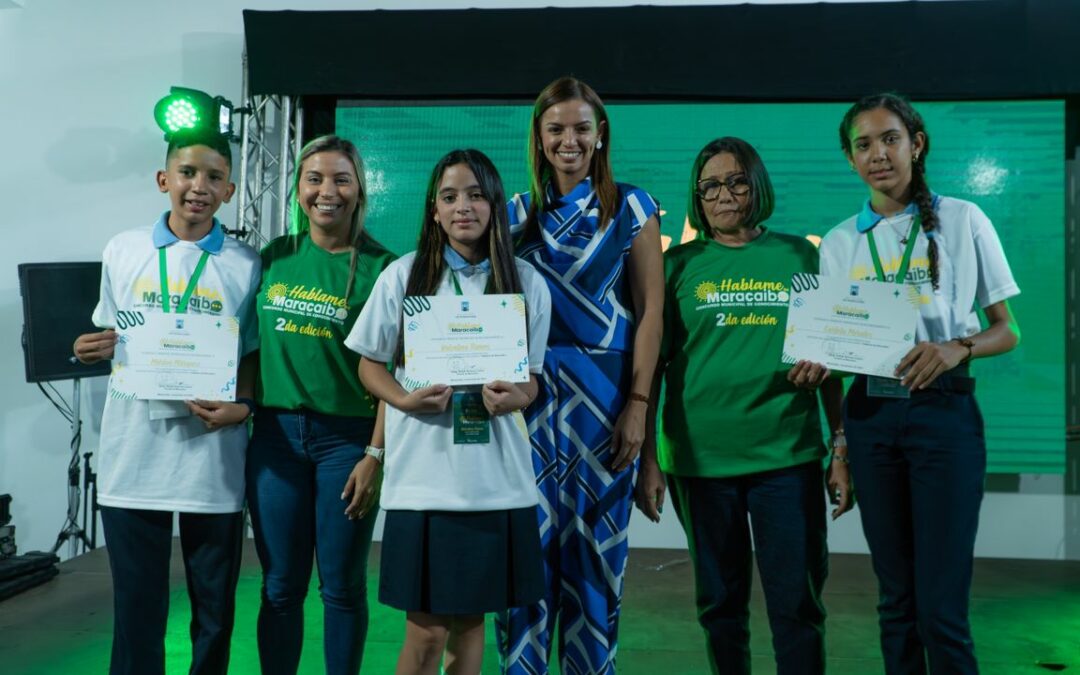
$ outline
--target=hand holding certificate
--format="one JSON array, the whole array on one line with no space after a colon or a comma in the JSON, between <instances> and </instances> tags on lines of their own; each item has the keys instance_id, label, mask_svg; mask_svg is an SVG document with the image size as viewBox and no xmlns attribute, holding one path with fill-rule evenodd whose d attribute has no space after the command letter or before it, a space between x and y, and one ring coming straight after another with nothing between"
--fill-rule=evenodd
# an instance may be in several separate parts
<instances>
[{"instance_id":1,"label":"hand holding certificate","mask_svg":"<svg viewBox=\"0 0 1080 675\"><path fill-rule=\"evenodd\" d=\"M173 314L120 311L116 317L117 342L113 362L111 387L116 394L124 398L158 400L189 400L198 399L231 401L235 399L239 335L239 325L236 318L196 314Z\"/></svg>"},{"instance_id":2,"label":"hand holding certificate","mask_svg":"<svg viewBox=\"0 0 1080 675\"><path fill-rule=\"evenodd\" d=\"M405 298L403 310L405 373L410 380L419 384L476 385L499 380L516 383L528 382L530 376L526 327L526 310L524 296L515 294L495 294L468 296L411 296Z\"/></svg>"},{"instance_id":3,"label":"hand holding certificate","mask_svg":"<svg viewBox=\"0 0 1080 675\"><path fill-rule=\"evenodd\" d=\"M895 378L895 370L900 361L914 346L917 311L903 285L873 281L860 281L809 274L795 274L792 279L789 309L782 360L787 363L805 360L820 363L835 371Z\"/></svg>"}]
</instances>

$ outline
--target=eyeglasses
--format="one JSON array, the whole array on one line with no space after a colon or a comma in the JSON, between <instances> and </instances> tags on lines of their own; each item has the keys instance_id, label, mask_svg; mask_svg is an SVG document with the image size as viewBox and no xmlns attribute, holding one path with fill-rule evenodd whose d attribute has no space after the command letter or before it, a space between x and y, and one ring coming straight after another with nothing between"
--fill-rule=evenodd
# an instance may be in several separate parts
<instances>
[{"instance_id":1,"label":"eyeglasses","mask_svg":"<svg viewBox=\"0 0 1080 675\"><path fill-rule=\"evenodd\" d=\"M713 201L719 198L722 188L726 187L732 196L742 196L748 194L751 189L750 183L745 175L735 175L723 181L712 179L700 180L697 185L696 194L704 201Z\"/></svg>"}]
</instances>

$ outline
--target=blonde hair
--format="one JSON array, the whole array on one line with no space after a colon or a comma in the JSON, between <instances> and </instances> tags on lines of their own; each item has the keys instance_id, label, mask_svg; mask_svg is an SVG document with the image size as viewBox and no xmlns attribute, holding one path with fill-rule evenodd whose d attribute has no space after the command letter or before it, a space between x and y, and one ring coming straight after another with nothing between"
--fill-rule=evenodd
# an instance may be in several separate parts
<instances>
[{"instance_id":1,"label":"blonde hair","mask_svg":"<svg viewBox=\"0 0 1080 675\"><path fill-rule=\"evenodd\" d=\"M363 161L357 148L353 143L336 135L325 135L312 140L303 147L298 158L293 186L294 195L291 207L291 231L296 234L303 234L310 231L310 221L299 200L299 184L304 163L308 159L317 154L327 152L339 152L349 159L355 171L359 189L357 204L352 215L349 237L351 247L350 270L343 297L347 303L354 286L360 252L365 246L375 242L364 228L364 221L366 216L367 194Z\"/></svg>"}]
</instances>

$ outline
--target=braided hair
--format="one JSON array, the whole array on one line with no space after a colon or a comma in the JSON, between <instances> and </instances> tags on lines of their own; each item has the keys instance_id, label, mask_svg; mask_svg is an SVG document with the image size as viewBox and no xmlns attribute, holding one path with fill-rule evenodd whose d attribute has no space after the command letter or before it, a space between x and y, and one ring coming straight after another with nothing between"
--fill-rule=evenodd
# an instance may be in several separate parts
<instances>
[{"instance_id":1,"label":"braided hair","mask_svg":"<svg viewBox=\"0 0 1080 675\"><path fill-rule=\"evenodd\" d=\"M928 240L929 273L933 290L939 290L939 256L936 238L940 223L933 204L933 197L926 181L925 161L930 151L930 140L922 117L905 97L891 93L883 93L863 97L847 111L839 127L841 146L845 154L850 157L853 153L850 133L858 114L882 108L894 114L904 125L910 138L914 139L919 132L925 139L921 155L912 158L912 167L910 188L912 200L918 208L922 230Z\"/></svg>"}]
</instances>

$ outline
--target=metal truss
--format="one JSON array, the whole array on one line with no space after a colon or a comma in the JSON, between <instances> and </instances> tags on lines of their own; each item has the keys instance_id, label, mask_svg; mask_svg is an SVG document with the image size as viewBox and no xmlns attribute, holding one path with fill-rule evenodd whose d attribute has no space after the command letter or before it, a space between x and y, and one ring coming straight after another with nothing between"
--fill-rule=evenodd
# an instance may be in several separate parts
<instances>
[{"instance_id":1,"label":"metal truss","mask_svg":"<svg viewBox=\"0 0 1080 675\"><path fill-rule=\"evenodd\" d=\"M249 94L247 54L245 50L243 62L243 98L241 120L236 229L230 233L258 248L287 231L294 165L301 147L303 115L299 97L283 95L253 95Z\"/></svg>"}]
</instances>

